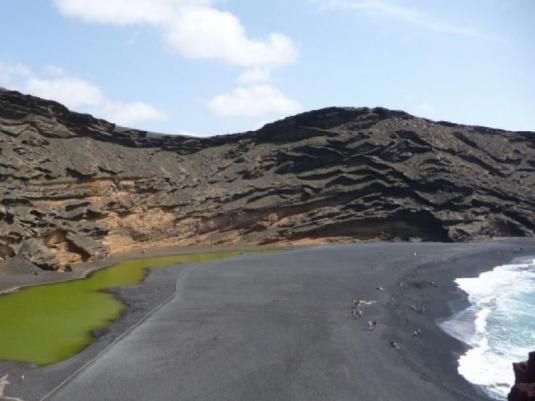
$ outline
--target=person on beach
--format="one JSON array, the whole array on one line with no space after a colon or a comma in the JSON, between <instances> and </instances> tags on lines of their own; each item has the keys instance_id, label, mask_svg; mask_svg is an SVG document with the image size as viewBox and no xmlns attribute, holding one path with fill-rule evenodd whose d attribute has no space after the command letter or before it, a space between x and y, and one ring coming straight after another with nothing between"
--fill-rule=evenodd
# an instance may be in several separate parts
<instances>
[{"instance_id":1,"label":"person on beach","mask_svg":"<svg viewBox=\"0 0 535 401\"><path fill-rule=\"evenodd\" d=\"M360 298L356 297L354 297L352 301L352 309L351 316L353 319L358 318L362 318L362 312L360 308L361 302Z\"/></svg>"},{"instance_id":2,"label":"person on beach","mask_svg":"<svg viewBox=\"0 0 535 401\"><path fill-rule=\"evenodd\" d=\"M360 308L358 307L353 307L352 309L351 316L353 319L357 318L361 319L362 317L362 312Z\"/></svg>"},{"instance_id":3,"label":"person on beach","mask_svg":"<svg viewBox=\"0 0 535 401\"><path fill-rule=\"evenodd\" d=\"M423 305L419 308L415 305L414 304L410 306L411 309L420 314L421 314L425 313L426 309L424 305Z\"/></svg>"},{"instance_id":4,"label":"person on beach","mask_svg":"<svg viewBox=\"0 0 535 401\"><path fill-rule=\"evenodd\" d=\"M10 383L8 380L9 375L4 375L4 376L0 378L0 399L3 400L19 401L23 401L23 400L17 397L9 397L5 395L5 390Z\"/></svg>"}]
</instances>

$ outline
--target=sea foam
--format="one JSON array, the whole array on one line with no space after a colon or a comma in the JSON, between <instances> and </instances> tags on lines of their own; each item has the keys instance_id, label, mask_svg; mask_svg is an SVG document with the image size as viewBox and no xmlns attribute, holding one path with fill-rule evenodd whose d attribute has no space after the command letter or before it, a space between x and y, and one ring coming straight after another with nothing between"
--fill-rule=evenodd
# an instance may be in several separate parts
<instances>
[{"instance_id":1,"label":"sea foam","mask_svg":"<svg viewBox=\"0 0 535 401\"><path fill-rule=\"evenodd\" d=\"M535 350L535 259L519 259L510 264L499 266L474 278L458 278L455 283L467 294L470 304L468 308L457 313L450 319L441 323L441 327L452 336L467 344L469 350L458 360L458 372L470 382L479 386L491 397L500 400L506 400L509 391L514 382L512 362L525 360L529 352Z\"/></svg>"}]
</instances>

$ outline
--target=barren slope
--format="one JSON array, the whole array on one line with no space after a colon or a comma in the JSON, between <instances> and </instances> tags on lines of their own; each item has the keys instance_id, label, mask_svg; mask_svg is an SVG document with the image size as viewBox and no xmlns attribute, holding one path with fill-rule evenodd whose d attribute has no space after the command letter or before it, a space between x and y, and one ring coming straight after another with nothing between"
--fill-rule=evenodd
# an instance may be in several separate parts
<instances>
[{"instance_id":1,"label":"barren slope","mask_svg":"<svg viewBox=\"0 0 535 401\"><path fill-rule=\"evenodd\" d=\"M506 131L429 121L400 112L377 108L332 108L313 111L270 124L255 132L206 138L161 135L128 129L68 110L60 104L0 89L0 259L19 255L46 269L60 269L69 264L141 247L168 245L255 244L364 239L460 241L498 236L532 236L535 231L535 133Z\"/></svg>"}]
</instances>

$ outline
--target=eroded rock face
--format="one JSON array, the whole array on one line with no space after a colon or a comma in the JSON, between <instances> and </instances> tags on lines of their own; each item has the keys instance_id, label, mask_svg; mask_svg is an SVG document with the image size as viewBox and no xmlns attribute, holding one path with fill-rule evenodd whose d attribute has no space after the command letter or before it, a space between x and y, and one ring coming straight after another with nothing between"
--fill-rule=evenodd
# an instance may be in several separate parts
<instances>
[{"instance_id":1,"label":"eroded rock face","mask_svg":"<svg viewBox=\"0 0 535 401\"><path fill-rule=\"evenodd\" d=\"M255 132L205 138L162 135L118 127L110 123L70 111L57 103L0 89L0 259L22 254L44 268L59 269L63 266L145 246L234 244L303 243L360 239L461 241L499 236L532 236L535 230L535 133L513 132L424 120L402 112L376 108L330 108L301 114L268 125Z\"/></svg>"},{"instance_id":2,"label":"eroded rock face","mask_svg":"<svg viewBox=\"0 0 535 401\"><path fill-rule=\"evenodd\" d=\"M508 401L535 401L535 352L530 352L528 361L524 362L514 363L513 367L515 375L515 384L511 390L510 394L508 396Z\"/></svg>"}]
</instances>

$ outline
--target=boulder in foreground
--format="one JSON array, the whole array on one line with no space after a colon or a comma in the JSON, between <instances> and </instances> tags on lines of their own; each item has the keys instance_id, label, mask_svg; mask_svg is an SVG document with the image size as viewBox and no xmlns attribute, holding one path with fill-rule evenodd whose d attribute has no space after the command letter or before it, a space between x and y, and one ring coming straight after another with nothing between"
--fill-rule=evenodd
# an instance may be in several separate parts
<instances>
[{"instance_id":1,"label":"boulder in foreground","mask_svg":"<svg viewBox=\"0 0 535 401\"><path fill-rule=\"evenodd\" d=\"M535 352L530 352L528 361L524 362L514 363L513 367L515 375L515 384L511 390L510 394L508 396L508 401L535 401Z\"/></svg>"}]
</instances>

